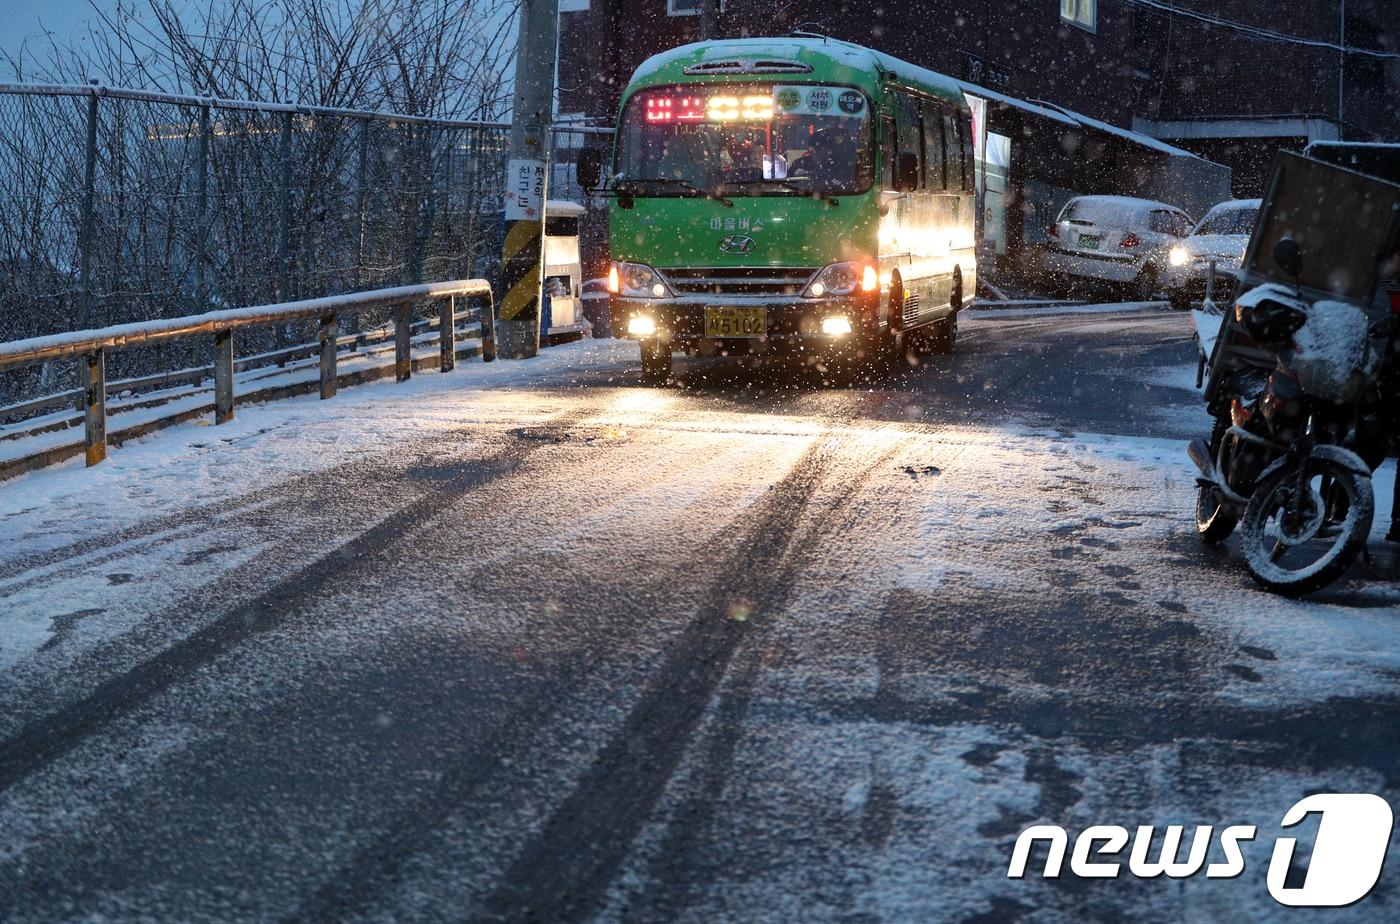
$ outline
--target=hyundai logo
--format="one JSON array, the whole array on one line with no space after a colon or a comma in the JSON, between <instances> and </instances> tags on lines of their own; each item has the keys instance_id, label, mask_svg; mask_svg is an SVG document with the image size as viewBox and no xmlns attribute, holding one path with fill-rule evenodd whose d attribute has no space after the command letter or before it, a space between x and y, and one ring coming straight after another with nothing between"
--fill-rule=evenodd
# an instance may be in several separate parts
<instances>
[{"instance_id":1,"label":"hyundai logo","mask_svg":"<svg viewBox=\"0 0 1400 924\"><path fill-rule=\"evenodd\" d=\"M731 235L725 237L720 241L719 248L723 253L735 255L749 254L756 247L756 241L750 237L742 235Z\"/></svg>"}]
</instances>

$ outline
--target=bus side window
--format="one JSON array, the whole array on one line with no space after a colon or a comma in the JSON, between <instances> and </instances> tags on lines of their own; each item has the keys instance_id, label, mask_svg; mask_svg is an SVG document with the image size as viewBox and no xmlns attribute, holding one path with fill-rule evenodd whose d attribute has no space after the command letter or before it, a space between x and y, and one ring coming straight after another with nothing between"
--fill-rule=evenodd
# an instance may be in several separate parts
<instances>
[{"instance_id":1,"label":"bus side window","mask_svg":"<svg viewBox=\"0 0 1400 924\"><path fill-rule=\"evenodd\" d=\"M918 133L919 155L920 162L923 168L920 172L920 188L930 188L929 168L930 156L935 150L927 144L927 134L925 117L922 110L918 117Z\"/></svg>"},{"instance_id":2,"label":"bus side window","mask_svg":"<svg viewBox=\"0 0 1400 924\"><path fill-rule=\"evenodd\" d=\"M958 114L954 112L948 112L943 119L944 130L947 141L947 157L949 177L949 191L962 191L964 172L964 147L960 129L961 125Z\"/></svg>"},{"instance_id":3,"label":"bus side window","mask_svg":"<svg viewBox=\"0 0 1400 924\"><path fill-rule=\"evenodd\" d=\"M883 184L882 189L895 189L894 175L895 163L898 151L896 123L894 118L888 116L883 119L882 138Z\"/></svg>"},{"instance_id":4,"label":"bus side window","mask_svg":"<svg viewBox=\"0 0 1400 924\"><path fill-rule=\"evenodd\" d=\"M948 162L942 124L942 109L938 104L930 100L923 100L925 142L928 158L926 165L927 188L940 191L945 190L948 184Z\"/></svg>"},{"instance_id":5,"label":"bus side window","mask_svg":"<svg viewBox=\"0 0 1400 924\"><path fill-rule=\"evenodd\" d=\"M964 172L963 191L971 193L976 190L976 162L974 140L970 116L963 114L961 118Z\"/></svg>"},{"instance_id":6,"label":"bus side window","mask_svg":"<svg viewBox=\"0 0 1400 924\"><path fill-rule=\"evenodd\" d=\"M898 106L898 153L911 153L920 158L918 174L923 176L924 166L922 158L923 141L920 129L920 111L918 103L913 97L901 92L897 94Z\"/></svg>"}]
</instances>

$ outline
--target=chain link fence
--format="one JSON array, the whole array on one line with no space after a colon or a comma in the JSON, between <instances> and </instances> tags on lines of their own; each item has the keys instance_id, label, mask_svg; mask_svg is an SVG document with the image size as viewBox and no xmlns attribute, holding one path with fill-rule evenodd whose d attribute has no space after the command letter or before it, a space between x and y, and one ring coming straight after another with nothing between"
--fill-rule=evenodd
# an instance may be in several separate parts
<instances>
[{"instance_id":1,"label":"chain link fence","mask_svg":"<svg viewBox=\"0 0 1400 924\"><path fill-rule=\"evenodd\" d=\"M102 88L0 84L0 341L215 310L442 279L496 276L501 242L501 188L509 131L506 124L441 120L311 107L202 99ZM114 354L111 379L205 361L200 345L157 346ZM0 377L0 405L73 386L76 373L59 363ZM286 327L240 341L239 354L262 352L310 337L310 331ZM385 321L378 316L345 318L346 333Z\"/></svg>"}]
</instances>

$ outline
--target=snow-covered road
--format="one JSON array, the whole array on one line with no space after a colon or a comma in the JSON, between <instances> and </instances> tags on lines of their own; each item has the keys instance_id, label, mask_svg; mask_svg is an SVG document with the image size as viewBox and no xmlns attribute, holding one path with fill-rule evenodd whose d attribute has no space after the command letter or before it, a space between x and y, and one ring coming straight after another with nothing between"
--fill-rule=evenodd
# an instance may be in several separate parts
<instances>
[{"instance_id":1,"label":"snow-covered road","mask_svg":"<svg viewBox=\"0 0 1400 924\"><path fill-rule=\"evenodd\" d=\"M455 373L248 408L229 427L180 426L119 450L100 468L60 467L0 484L0 831L0 920L33 920L1036 920L1282 920L1263 878L1283 810L1311 791L1372 792L1400 801L1400 561L1378 541L1388 524L1390 471L1379 478L1375 561L1315 600L1292 603L1257 592L1233 550L1200 548L1189 516L1195 480L1183 443L1202 428L1186 317L1154 311L998 314L965 320L958 353L860 390L825 389L791 368L682 361L677 387L640 388L633 344L584 341L527 363L465 364ZM1017 833L1033 824L1257 824L1244 875L1234 880L1009 880L1005 874ZM1371 922L1400 898L1400 865L1388 863L1375 896L1328 918Z\"/></svg>"}]
</instances>

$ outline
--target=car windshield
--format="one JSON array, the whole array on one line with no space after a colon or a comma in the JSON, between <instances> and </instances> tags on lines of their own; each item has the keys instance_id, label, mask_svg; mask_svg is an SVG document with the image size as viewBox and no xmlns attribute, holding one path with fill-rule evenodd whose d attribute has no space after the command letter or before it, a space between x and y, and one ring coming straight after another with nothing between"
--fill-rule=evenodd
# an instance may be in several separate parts
<instances>
[{"instance_id":1,"label":"car windshield","mask_svg":"<svg viewBox=\"0 0 1400 924\"><path fill-rule=\"evenodd\" d=\"M853 194L868 191L873 181L873 143L868 101L860 91L836 86L797 85L737 88L731 86L666 88L640 91L630 99L621 121L617 166L620 187L636 186L648 195L694 196L697 191L763 195L802 195L808 190L828 195Z\"/></svg>"},{"instance_id":2,"label":"car windshield","mask_svg":"<svg viewBox=\"0 0 1400 924\"><path fill-rule=\"evenodd\" d=\"M1258 212L1256 208L1225 210L1207 217L1196 229L1194 235L1248 235L1252 233Z\"/></svg>"}]
</instances>

